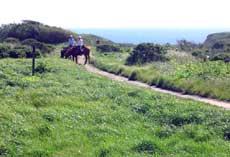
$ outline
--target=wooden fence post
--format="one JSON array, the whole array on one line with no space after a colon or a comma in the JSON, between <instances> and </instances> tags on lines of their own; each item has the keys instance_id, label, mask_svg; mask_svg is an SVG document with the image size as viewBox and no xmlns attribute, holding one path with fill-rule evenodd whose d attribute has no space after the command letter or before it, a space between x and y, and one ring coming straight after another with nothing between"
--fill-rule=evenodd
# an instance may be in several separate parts
<instances>
[{"instance_id":1,"label":"wooden fence post","mask_svg":"<svg viewBox=\"0 0 230 157\"><path fill-rule=\"evenodd\" d=\"M35 46L32 46L32 77L35 73Z\"/></svg>"}]
</instances>

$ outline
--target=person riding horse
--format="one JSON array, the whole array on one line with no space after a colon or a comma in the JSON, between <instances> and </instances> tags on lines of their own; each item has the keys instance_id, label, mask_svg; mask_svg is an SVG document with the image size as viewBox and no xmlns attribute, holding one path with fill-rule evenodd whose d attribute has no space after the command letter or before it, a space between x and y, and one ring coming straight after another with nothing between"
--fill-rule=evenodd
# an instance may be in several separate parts
<instances>
[{"instance_id":1,"label":"person riding horse","mask_svg":"<svg viewBox=\"0 0 230 157\"><path fill-rule=\"evenodd\" d=\"M75 41L72 35L71 34L68 40L68 47L73 47L75 45Z\"/></svg>"},{"instance_id":2,"label":"person riding horse","mask_svg":"<svg viewBox=\"0 0 230 157\"><path fill-rule=\"evenodd\" d=\"M73 36L71 34L70 37L68 41L68 47L63 48L61 52L61 58L68 58L72 56L73 62L75 58L76 60L76 64L77 62L77 56L82 55L86 56L85 57L85 61L84 65L85 63L86 65L87 61L90 62L90 47L88 47L84 46L84 42L81 36L79 36L77 42L77 46L74 46L75 41L74 40Z\"/></svg>"},{"instance_id":3,"label":"person riding horse","mask_svg":"<svg viewBox=\"0 0 230 157\"><path fill-rule=\"evenodd\" d=\"M77 47L79 48L80 52L83 52L84 46L84 42L81 36L79 36L77 42Z\"/></svg>"},{"instance_id":4,"label":"person riding horse","mask_svg":"<svg viewBox=\"0 0 230 157\"><path fill-rule=\"evenodd\" d=\"M60 57L63 58L64 58L64 56L68 49L73 48L75 44L75 38L74 40L73 35L70 35L68 41L68 43L67 47L63 47L63 50L62 48L60 55L61 53Z\"/></svg>"}]
</instances>

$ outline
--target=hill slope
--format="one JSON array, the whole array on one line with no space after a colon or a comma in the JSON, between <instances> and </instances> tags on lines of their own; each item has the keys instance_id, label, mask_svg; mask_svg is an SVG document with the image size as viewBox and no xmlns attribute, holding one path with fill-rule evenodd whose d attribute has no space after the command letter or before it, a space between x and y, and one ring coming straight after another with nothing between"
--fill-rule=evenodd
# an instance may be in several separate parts
<instances>
[{"instance_id":1,"label":"hill slope","mask_svg":"<svg viewBox=\"0 0 230 157\"><path fill-rule=\"evenodd\" d=\"M204 46L208 48L215 49L219 49L219 51L225 51L229 48L230 48L230 32L226 32L222 33L216 33L208 35L207 38L204 43ZM230 49L228 50L230 51Z\"/></svg>"},{"instance_id":2,"label":"hill slope","mask_svg":"<svg viewBox=\"0 0 230 157\"><path fill-rule=\"evenodd\" d=\"M0 28L0 42L4 41L5 40L10 37L11 37L15 38L21 41L28 39L34 39L38 41L43 43L54 44L60 43L67 42L68 38L70 34L73 34L74 38L77 38L77 34L68 30L62 29L63 28L49 26L35 21L27 20L25 20L21 22L23 23L16 24L12 24L2 25ZM100 40L101 44L113 44L113 42L109 40L105 39L101 37L89 34L85 34L81 36L83 36L85 40L86 44L95 45L97 40Z\"/></svg>"},{"instance_id":3,"label":"hill slope","mask_svg":"<svg viewBox=\"0 0 230 157\"><path fill-rule=\"evenodd\" d=\"M59 59L54 58L47 58L37 59L36 66L36 76L30 76L31 68L31 60L21 59L16 60L10 59L6 59L0 60L0 104L1 108L0 113L0 155L17 156L110 156L150 156L154 155L161 156L227 156L230 152L229 148L230 146L228 132L230 129L229 120L230 112L200 103L186 100L181 100L171 96L161 94L115 82L93 74L86 72L83 66L76 66L72 61Z\"/></svg>"}]
</instances>

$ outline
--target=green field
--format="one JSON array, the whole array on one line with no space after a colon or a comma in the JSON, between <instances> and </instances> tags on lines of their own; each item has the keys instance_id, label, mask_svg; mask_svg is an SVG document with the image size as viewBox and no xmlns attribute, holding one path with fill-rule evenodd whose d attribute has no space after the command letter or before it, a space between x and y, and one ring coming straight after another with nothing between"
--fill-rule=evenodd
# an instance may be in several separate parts
<instances>
[{"instance_id":1,"label":"green field","mask_svg":"<svg viewBox=\"0 0 230 157\"><path fill-rule=\"evenodd\" d=\"M144 65L135 65L131 66L125 65L126 58L130 55L126 52L116 53L102 53L96 52L94 55L93 65L103 70L127 77L133 80L138 80L161 88L168 89L188 94L193 94L202 96L207 97L216 98L222 100L230 101L230 64L222 61L211 61L203 62L195 58L188 53L180 52L169 52L167 55L170 61L162 62L155 62Z\"/></svg>"},{"instance_id":2,"label":"green field","mask_svg":"<svg viewBox=\"0 0 230 157\"><path fill-rule=\"evenodd\" d=\"M224 136L230 129L230 111L189 100L183 100L170 96L135 87L122 83L118 83L100 76L87 72L83 66L77 65L68 60L59 59L54 56L37 59L36 64L36 76L31 76L31 59L0 59L0 156L31 156L35 157L52 156L64 157L79 156L98 156L102 157L109 156L182 156L228 156L230 153L230 145L229 138Z\"/></svg>"}]
</instances>

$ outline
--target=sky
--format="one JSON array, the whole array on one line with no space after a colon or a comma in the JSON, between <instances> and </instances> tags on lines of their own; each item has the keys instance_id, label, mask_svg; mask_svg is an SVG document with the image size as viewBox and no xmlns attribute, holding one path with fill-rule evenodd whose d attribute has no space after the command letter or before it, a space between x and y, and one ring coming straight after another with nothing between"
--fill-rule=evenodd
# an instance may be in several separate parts
<instances>
[{"instance_id":1,"label":"sky","mask_svg":"<svg viewBox=\"0 0 230 157\"><path fill-rule=\"evenodd\" d=\"M71 29L72 28L230 28L230 0L1 0L0 19L0 24L17 23L24 19L38 21L45 24Z\"/></svg>"}]
</instances>

